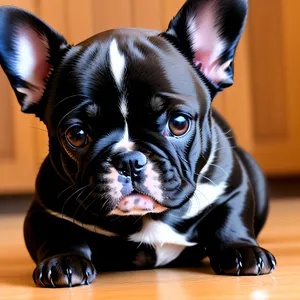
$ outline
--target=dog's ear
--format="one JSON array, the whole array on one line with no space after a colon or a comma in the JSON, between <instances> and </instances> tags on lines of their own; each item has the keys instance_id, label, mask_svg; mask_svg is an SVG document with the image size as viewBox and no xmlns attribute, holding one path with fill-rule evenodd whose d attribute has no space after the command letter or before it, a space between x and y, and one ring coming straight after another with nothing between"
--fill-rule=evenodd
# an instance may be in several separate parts
<instances>
[{"instance_id":1,"label":"dog's ear","mask_svg":"<svg viewBox=\"0 0 300 300\"><path fill-rule=\"evenodd\" d=\"M245 25L248 7L247 0L188 0L170 23L166 34L178 47L183 53L218 91L233 84L233 61L236 49Z\"/></svg>"},{"instance_id":2,"label":"dog's ear","mask_svg":"<svg viewBox=\"0 0 300 300\"><path fill-rule=\"evenodd\" d=\"M0 63L14 90L23 112L38 114L38 105L42 98L46 85L48 77L61 57L68 47L66 40L59 34L38 18L27 11L15 7L3 6L0 9Z\"/></svg>"}]
</instances>

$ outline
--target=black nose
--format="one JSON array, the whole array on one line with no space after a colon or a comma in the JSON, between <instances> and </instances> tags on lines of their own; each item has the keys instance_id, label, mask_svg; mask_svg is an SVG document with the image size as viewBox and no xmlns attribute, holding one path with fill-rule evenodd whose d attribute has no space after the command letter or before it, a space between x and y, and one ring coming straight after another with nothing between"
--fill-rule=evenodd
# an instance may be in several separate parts
<instances>
[{"instance_id":1,"label":"black nose","mask_svg":"<svg viewBox=\"0 0 300 300\"><path fill-rule=\"evenodd\" d=\"M121 153L114 155L112 159L112 163L119 173L126 176L135 176L144 169L147 163L147 158L143 153L136 151L129 151L131 152Z\"/></svg>"}]
</instances>

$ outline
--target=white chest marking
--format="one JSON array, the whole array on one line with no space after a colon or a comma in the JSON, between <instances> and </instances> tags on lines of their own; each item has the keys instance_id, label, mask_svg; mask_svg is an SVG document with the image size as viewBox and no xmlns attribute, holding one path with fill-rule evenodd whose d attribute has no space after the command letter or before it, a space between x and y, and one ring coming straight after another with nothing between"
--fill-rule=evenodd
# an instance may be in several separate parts
<instances>
[{"instance_id":1,"label":"white chest marking","mask_svg":"<svg viewBox=\"0 0 300 300\"><path fill-rule=\"evenodd\" d=\"M173 244L166 244L162 246L157 246L155 247L156 253L156 262L155 267L163 266L171 262L177 258L186 247L186 246L177 245Z\"/></svg>"},{"instance_id":2,"label":"white chest marking","mask_svg":"<svg viewBox=\"0 0 300 300\"><path fill-rule=\"evenodd\" d=\"M196 190L194 194L189 201L188 204L189 205L188 210L182 218L185 219L189 219L194 217L200 214L206 207L210 205L217 200L224 193L227 186L226 186L225 182L222 182L217 185L207 184L198 184Z\"/></svg>"},{"instance_id":3,"label":"white chest marking","mask_svg":"<svg viewBox=\"0 0 300 300\"><path fill-rule=\"evenodd\" d=\"M191 242L187 241L185 237L177 232L168 225L160 221L155 221L151 219L146 215L143 219L143 224L142 229L138 232L129 236L129 240L134 242L141 243L149 244L153 246L156 250L157 259L156 266L165 265L172 261L179 256L182 251L187 247L196 245L196 243Z\"/></svg>"},{"instance_id":4,"label":"white chest marking","mask_svg":"<svg viewBox=\"0 0 300 300\"><path fill-rule=\"evenodd\" d=\"M118 47L117 42L115 39L111 42L109 51L110 57L110 65L112 73L117 84L119 89L121 86L123 77L125 69L125 59L124 55L120 53Z\"/></svg>"}]
</instances>

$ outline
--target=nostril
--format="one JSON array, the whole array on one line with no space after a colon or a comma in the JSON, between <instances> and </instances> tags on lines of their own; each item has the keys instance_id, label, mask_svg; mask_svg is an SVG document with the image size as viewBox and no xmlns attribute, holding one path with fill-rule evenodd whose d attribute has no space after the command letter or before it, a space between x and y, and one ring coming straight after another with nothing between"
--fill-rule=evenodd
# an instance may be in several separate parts
<instances>
[{"instance_id":1,"label":"nostril","mask_svg":"<svg viewBox=\"0 0 300 300\"><path fill-rule=\"evenodd\" d=\"M134 172L137 173L142 171L145 167L147 163L147 158L143 153L139 153L139 154L136 158L132 163Z\"/></svg>"},{"instance_id":2,"label":"nostril","mask_svg":"<svg viewBox=\"0 0 300 300\"><path fill-rule=\"evenodd\" d=\"M115 167L121 175L128 176L134 176L136 177L145 167L147 163L147 158L143 153L136 151L131 151L129 152L123 153L119 153L114 156L112 162Z\"/></svg>"},{"instance_id":3,"label":"nostril","mask_svg":"<svg viewBox=\"0 0 300 300\"><path fill-rule=\"evenodd\" d=\"M141 170L145 167L146 163L146 161L144 162L145 161L140 161L136 160L134 166L136 170Z\"/></svg>"}]
</instances>

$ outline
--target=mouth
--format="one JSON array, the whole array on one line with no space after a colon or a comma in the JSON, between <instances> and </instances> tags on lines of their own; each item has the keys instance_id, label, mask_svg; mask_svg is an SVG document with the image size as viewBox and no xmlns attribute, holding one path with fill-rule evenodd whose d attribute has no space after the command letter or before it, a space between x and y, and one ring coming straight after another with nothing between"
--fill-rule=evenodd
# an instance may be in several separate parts
<instances>
[{"instance_id":1,"label":"mouth","mask_svg":"<svg viewBox=\"0 0 300 300\"><path fill-rule=\"evenodd\" d=\"M128 216L131 215L136 216L140 216L144 215L148 213L160 213L168 209L160 204L160 203L151 197L137 192L132 192L132 193L122 198L118 204L109 214L110 215Z\"/></svg>"}]
</instances>

